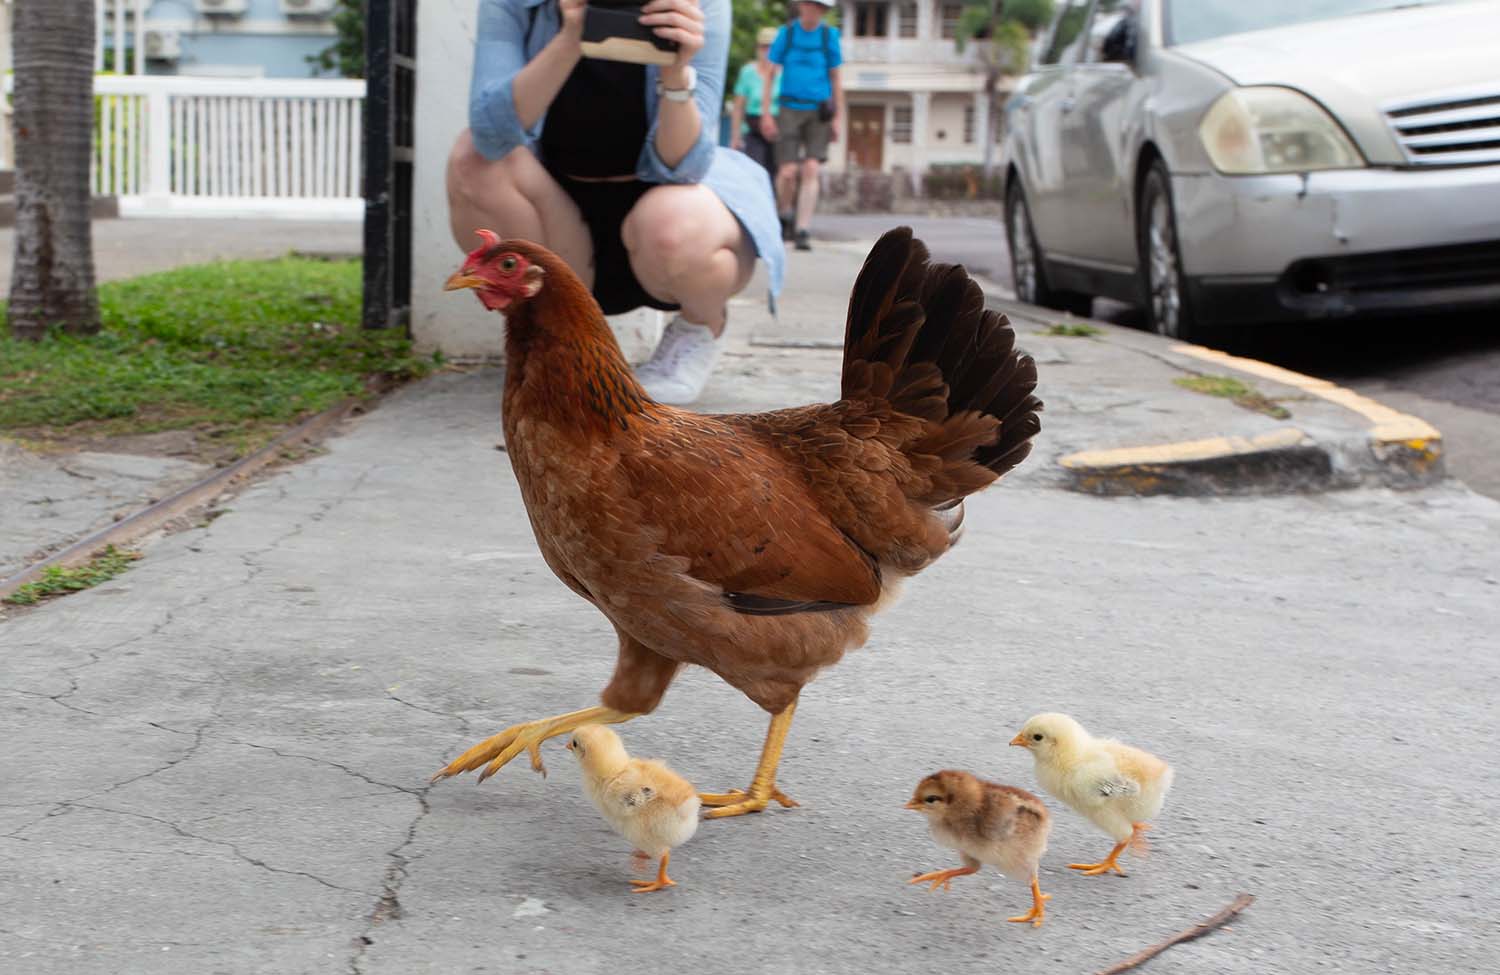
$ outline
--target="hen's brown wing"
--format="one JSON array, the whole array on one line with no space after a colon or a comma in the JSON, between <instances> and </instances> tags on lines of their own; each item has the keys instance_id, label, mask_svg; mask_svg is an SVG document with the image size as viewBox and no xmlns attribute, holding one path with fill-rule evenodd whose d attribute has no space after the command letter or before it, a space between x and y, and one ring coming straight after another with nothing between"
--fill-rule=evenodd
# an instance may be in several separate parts
<instances>
[{"instance_id":1,"label":"hen's brown wing","mask_svg":"<svg viewBox=\"0 0 1500 975\"><path fill-rule=\"evenodd\" d=\"M634 447L620 451L620 471L650 525L661 533L655 547L662 553L688 560L691 577L721 587L731 608L753 615L823 610L877 602L881 588L880 572L873 559L840 530L820 507L803 474L788 465L784 454L716 417L661 408L652 422L638 424Z\"/></svg>"}]
</instances>

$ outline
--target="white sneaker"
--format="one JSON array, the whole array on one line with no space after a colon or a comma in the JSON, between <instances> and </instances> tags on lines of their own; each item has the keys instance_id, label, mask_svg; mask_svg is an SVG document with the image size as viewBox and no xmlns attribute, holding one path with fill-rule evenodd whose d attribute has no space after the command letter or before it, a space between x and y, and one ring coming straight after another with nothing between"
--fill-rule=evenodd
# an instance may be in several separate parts
<instances>
[{"instance_id":1,"label":"white sneaker","mask_svg":"<svg viewBox=\"0 0 1500 975\"><path fill-rule=\"evenodd\" d=\"M724 333L716 338L708 327L689 323L677 314L665 328L661 340L651 358L636 370L636 376L651 397L658 402L670 405L686 405L695 402L701 394L726 343Z\"/></svg>"}]
</instances>

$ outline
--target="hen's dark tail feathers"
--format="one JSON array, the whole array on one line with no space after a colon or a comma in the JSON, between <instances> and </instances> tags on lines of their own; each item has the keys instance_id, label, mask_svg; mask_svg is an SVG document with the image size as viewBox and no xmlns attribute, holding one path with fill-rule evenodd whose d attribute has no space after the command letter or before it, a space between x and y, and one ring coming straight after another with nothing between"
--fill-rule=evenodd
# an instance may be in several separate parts
<instances>
[{"instance_id":1,"label":"hen's dark tail feathers","mask_svg":"<svg viewBox=\"0 0 1500 975\"><path fill-rule=\"evenodd\" d=\"M846 328L841 394L846 398L873 397L884 399L900 412L942 425L947 433L929 447L951 461L958 450L998 477L1015 467L1029 455L1032 439L1039 431L1042 402L1033 395L1038 376L1033 359L1016 351L1016 335L1005 315L985 309L983 293L961 265L931 264L926 246L905 226L887 232L870 251L853 289ZM998 436L991 420L980 425L950 421L962 414L979 414L999 420Z\"/></svg>"}]
</instances>

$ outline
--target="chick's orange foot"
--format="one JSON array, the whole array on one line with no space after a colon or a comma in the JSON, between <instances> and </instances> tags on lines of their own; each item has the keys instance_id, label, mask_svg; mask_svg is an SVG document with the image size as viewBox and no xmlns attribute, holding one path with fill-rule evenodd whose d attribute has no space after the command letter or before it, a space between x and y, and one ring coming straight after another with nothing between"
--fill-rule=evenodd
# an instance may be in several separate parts
<instances>
[{"instance_id":1,"label":"chick's orange foot","mask_svg":"<svg viewBox=\"0 0 1500 975\"><path fill-rule=\"evenodd\" d=\"M1009 922L1023 923L1030 922L1033 927L1041 927L1045 914L1045 902L1051 899L1052 895L1042 893L1039 888L1039 881L1034 876L1031 883L1031 890L1033 897L1033 906L1027 914L1008 918Z\"/></svg>"},{"instance_id":2,"label":"chick's orange foot","mask_svg":"<svg viewBox=\"0 0 1500 975\"><path fill-rule=\"evenodd\" d=\"M932 882L928 892L935 892L940 889L949 890L953 878L976 873L978 868L972 867L963 867L929 872L914 877L907 883L914 884Z\"/></svg>"},{"instance_id":3,"label":"chick's orange foot","mask_svg":"<svg viewBox=\"0 0 1500 975\"><path fill-rule=\"evenodd\" d=\"M486 766L478 778L481 783L524 751L528 752L533 770L547 774L540 753L540 744L550 738L569 733L587 724L621 723L639 715L596 706L552 717L514 725L473 746L434 775L433 782Z\"/></svg>"},{"instance_id":4,"label":"chick's orange foot","mask_svg":"<svg viewBox=\"0 0 1500 975\"><path fill-rule=\"evenodd\" d=\"M1086 876L1094 876L1107 873L1112 871L1122 877L1127 875L1117 862L1119 856L1128 844L1128 840L1117 844L1103 861L1096 863L1071 863L1067 865L1070 869L1079 870Z\"/></svg>"},{"instance_id":5,"label":"chick's orange foot","mask_svg":"<svg viewBox=\"0 0 1500 975\"><path fill-rule=\"evenodd\" d=\"M677 885L667 874L667 869L670 858L670 850L661 856L657 877L653 880L633 879L629 881L633 888L632 893L642 893L651 892Z\"/></svg>"}]
</instances>

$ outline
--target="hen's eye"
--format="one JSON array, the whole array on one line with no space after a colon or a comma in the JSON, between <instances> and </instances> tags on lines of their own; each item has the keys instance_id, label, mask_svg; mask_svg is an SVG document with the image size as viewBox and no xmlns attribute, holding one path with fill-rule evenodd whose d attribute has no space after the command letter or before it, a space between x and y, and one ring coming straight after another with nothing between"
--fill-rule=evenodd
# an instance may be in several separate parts
<instances>
[{"instance_id":1,"label":"hen's eye","mask_svg":"<svg viewBox=\"0 0 1500 975\"><path fill-rule=\"evenodd\" d=\"M923 801L928 804L932 804L939 801L939 797L934 795L926 797Z\"/></svg>"},{"instance_id":2,"label":"hen's eye","mask_svg":"<svg viewBox=\"0 0 1500 975\"><path fill-rule=\"evenodd\" d=\"M503 271L507 272L511 272L516 269L518 262L516 258L512 256L507 256L500 261L500 266Z\"/></svg>"},{"instance_id":3,"label":"hen's eye","mask_svg":"<svg viewBox=\"0 0 1500 975\"><path fill-rule=\"evenodd\" d=\"M1038 742L1042 741L1044 736L1039 733L1035 733L1032 737L1034 741Z\"/></svg>"}]
</instances>

